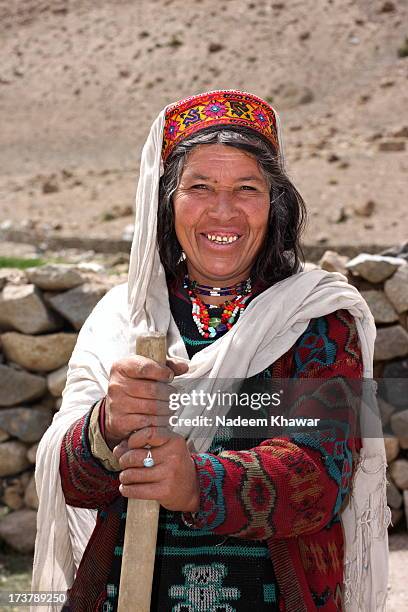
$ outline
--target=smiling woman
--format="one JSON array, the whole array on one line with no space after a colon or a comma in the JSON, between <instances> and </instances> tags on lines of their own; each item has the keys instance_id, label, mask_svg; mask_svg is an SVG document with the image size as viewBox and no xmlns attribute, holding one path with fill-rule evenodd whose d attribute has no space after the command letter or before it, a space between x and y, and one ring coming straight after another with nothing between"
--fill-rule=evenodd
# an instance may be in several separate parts
<instances>
[{"instance_id":1,"label":"smiling woman","mask_svg":"<svg viewBox=\"0 0 408 612\"><path fill-rule=\"evenodd\" d=\"M143 151L136 203L136 219L128 283L111 290L99 303L81 330L70 364L62 406L38 448L36 477L40 501L33 590L68 590L67 612L112 612L117 609L128 498L158 501L161 507L153 579L150 612L247 612L252 607L259 612L285 612L384 610L387 578L385 459L383 442L354 436L354 424L337 420L354 402L352 382L371 375L375 331L372 316L358 292L341 275L320 270L301 271L299 239L304 220L304 202L285 173L278 116L272 107L253 94L231 90L200 94L169 106L156 118ZM308 397L302 385L293 402L281 408L294 417L322 416L323 427L266 436L262 429L254 437L234 437L232 429L217 425L241 422L237 403L217 403L212 414L191 401L174 413L170 409L174 375L191 385L204 380L210 396L228 390L228 380L241 379L244 388L250 384L256 398L265 383L278 384L277 379L319 379L326 392ZM137 335L154 330L167 334L167 366L133 354ZM373 471L358 469L364 459L377 462ZM96 522L89 509L97 510Z\"/></svg>"},{"instance_id":2,"label":"smiling woman","mask_svg":"<svg viewBox=\"0 0 408 612\"><path fill-rule=\"evenodd\" d=\"M158 223L158 241L161 258L169 278L177 278L184 268L179 265L183 249L191 266L198 256L192 257L193 246L198 247L199 236L193 243L185 235L188 229L182 225L188 219L191 230L202 235L203 251L205 251L205 237L215 243L225 244L224 238L241 239L234 250L213 248L206 257L204 252L200 258L212 275L222 266L218 279L214 278L214 285L222 280L232 283L241 276L247 277L251 274L266 286L294 274L300 263L300 250L299 241L305 221L305 206L302 198L284 171L282 157L265 137L244 126L227 124L203 129L188 136L177 144L168 158L160 185L160 197ZM224 257L236 257L229 266ZM217 269L212 268L217 255Z\"/></svg>"},{"instance_id":3,"label":"smiling woman","mask_svg":"<svg viewBox=\"0 0 408 612\"><path fill-rule=\"evenodd\" d=\"M267 230L270 206L268 185L255 159L244 152L224 145L207 145L195 149L190 154L183 170L179 185L173 197L176 236L185 254L189 276L196 279L198 283L217 285L221 283L233 285L247 279L250 275L251 269L264 241Z\"/></svg>"}]
</instances>

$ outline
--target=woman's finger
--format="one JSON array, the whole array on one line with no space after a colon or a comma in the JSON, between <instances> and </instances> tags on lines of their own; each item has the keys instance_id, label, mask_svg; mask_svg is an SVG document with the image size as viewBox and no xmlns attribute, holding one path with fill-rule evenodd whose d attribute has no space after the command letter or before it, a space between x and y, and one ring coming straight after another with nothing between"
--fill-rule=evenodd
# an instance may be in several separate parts
<instances>
[{"instance_id":1,"label":"woman's finger","mask_svg":"<svg viewBox=\"0 0 408 612\"><path fill-rule=\"evenodd\" d=\"M122 414L132 415L136 414L155 415L169 415L173 413L170 409L168 400L164 401L153 399L146 399L126 397L121 403Z\"/></svg>"},{"instance_id":2,"label":"woman's finger","mask_svg":"<svg viewBox=\"0 0 408 612\"><path fill-rule=\"evenodd\" d=\"M175 376L183 374L187 372L189 368L187 362L179 359L175 359L171 358L166 361L166 365L170 368L171 368L174 373Z\"/></svg>"},{"instance_id":3,"label":"woman's finger","mask_svg":"<svg viewBox=\"0 0 408 612\"><path fill-rule=\"evenodd\" d=\"M142 484L153 483L160 482L163 478L163 466L159 465L149 468L130 468L123 470L119 475L119 479L122 485Z\"/></svg>"},{"instance_id":4,"label":"woman's finger","mask_svg":"<svg viewBox=\"0 0 408 612\"><path fill-rule=\"evenodd\" d=\"M164 492L163 482L157 482L155 483L142 484L126 485L120 484L119 489L120 493L125 497L137 499L154 500L158 500L162 499Z\"/></svg>"},{"instance_id":5,"label":"woman's finger","mask_svg":"<svg viewBox=\"0 0 408 612\"><path fill-rule=\"evenodd\" d=\"M160 364L154 360L140 355L132 355L113 363L111 372L116 372L120 375L128 378L139 379L147 379L155 381L171 381L174 376L173 370L168 366Z\"/></svg>"},{"instance_id":6,"label":"woman's finger","mask_svg":"<svg viewBox=\"0 0 408 612\"><path fill-rule=\"evenodd\" d=\"M142 448L129 449L128 447L122 451L124 452L117 451L121 454L114 453L119 460L120 467L123 469L132 468L140 468L145 466L143 462L147 455L148 449ZM161 464L163 461L165 452L164 445L149 449L154 460L155 466Z\"/></svg>"},{"instance_id":7,"label":"woman's finger","mask_svg":"<svg viewBox=\"0 0 408 612\"><path fill-rule=\"evenodd\" d=\"M169 384L163 382L159 382L141 379L135 380L127 379L126 385L121 385L121 392L127 397L134 399L140 399L147 400L168 402L171 394L174 393L174 388Z\"/></svg>"},{"instance_id":8,"label":"woman's finger","mask_svg":"<svg viewBox=\"0 0 408 612\"><path fill-rule=\"evenodd\" d=\"M118 460L122 456L127 452L129 451L128 443L127 439L124 439L118 444L113 448L113 454Z\"/></svg>"},{"instance_id":9,"label":"woman's finger","mask_svg":"<svg viewBox=\"0 0 408 612\"><path fill-rule=\"evenodd\" d=\"M161 428L166 428L169 424L169 416L160 416L140 414L134 414L124 417L122 417L120 422L121 428L126 434L126 436L130 436L134 432L148 427Z\"/></svg>"},{"instance_id":10,"label":"woman's finger","mask_svg":"<svg viewBox=\"0 0 408 612\"><path fill-rule=\"evenodd\" d=\"M165 427L153 427L149 426L138 430L131 434L128 439L128 445L130 449L135 448L143 448L149 445L154 447L164 445L172 437L175 435L172 431Z\"/></svg>"}]
</instances>

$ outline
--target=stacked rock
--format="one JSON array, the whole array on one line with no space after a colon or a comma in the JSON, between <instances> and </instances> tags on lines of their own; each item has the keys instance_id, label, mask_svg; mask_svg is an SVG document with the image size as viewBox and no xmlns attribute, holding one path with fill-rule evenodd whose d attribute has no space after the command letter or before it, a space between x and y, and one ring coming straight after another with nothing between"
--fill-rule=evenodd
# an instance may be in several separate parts
<instances>
[{"instance_id":1,"label":"stacked rock","mask_svg":"<svg viewBox=\"0 0 408 612\"><path fill-rule=\"evenodd\" d=\"M0 270L0 535L13 548L23 552L33 551L35 535L36 511L38 504L33 474L37 446L39 441L51 422L54 412L59 409L67 372L67 365L76 341L78 332L95 305L113 285L125 281L126 277L115 277L93 272L85 265L48 264L40 267L28 269L24 272L7 269Z\"/></svg>"},{"instance_id":2,"label":"stacked rock","mask_svg":"<svg viewBox=\"0 0 408 612\"><path fill-rule=\"evenodd\" d=\"M367 302L374 317L377 329L374 358L374 375L379 385L379 394L378 401L383 427L386 452L388 464L388 487L387 491L388 503L391 509L393 526L402 525L403 516L408 527L408 249L406 244L399 249L392 250L387 254L379 255L361 254L351 260L332 251L325 252L319 264L325 269L340 272L349 276L349 282L355 285Z\"/></svg>"}]
</instances>

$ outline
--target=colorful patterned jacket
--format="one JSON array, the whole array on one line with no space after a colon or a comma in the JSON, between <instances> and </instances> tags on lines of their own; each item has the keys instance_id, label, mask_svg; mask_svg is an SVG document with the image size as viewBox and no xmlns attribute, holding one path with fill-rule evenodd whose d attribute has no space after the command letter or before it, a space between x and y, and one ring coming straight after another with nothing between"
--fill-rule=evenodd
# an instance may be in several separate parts
<instances>
[{"instance_id":1,"label":"colorful patterned jacket","mask_svg":"<svg viewBox=\"0 0 408 612\"><path fill-rule=\"evenodd\" d=\"M313 320L294 346L270 367L272 378L318 379L332 382L319 397L308 398L296 397L301 412L327 415L325 411L327 403L339 406L340 416L328 421L328 425L314 434L303 432L266 439L256 446L243 451L226 450L217 454L193 454L201 491L200 509L197 515L184 517L193 529L210 529L214 534L267 541L280 593L279 609L294 612L317 610L328 612L342 609L343 557L343 537L339 512L347 497L350 488L354 459L361 445L350 423L345 428L341 413L352 405L349 383L362 378L362 358L354 319L346 310ZM60 471L66 503L72 506L99 509L97 523L85 552L72 589L72 597L86 591L86 610L97 610L92 603L100 600L113 559L119 522L118 512L113 511L120 501L118 473L107 470L90 452L88 437L90 412L72 425L65 436L61 449Z\"/></svg>"}]
</instances>

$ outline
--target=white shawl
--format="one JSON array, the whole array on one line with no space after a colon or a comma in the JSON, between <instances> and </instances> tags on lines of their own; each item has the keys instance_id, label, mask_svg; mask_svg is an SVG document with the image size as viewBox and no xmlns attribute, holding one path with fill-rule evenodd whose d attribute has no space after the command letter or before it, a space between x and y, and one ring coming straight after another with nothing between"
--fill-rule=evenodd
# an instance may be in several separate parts
<instances>
[{"instance_id":1,"label":"white shawl","mask_svg":"<svg viewBox=\"0 0 408 612\"><path fill-rule=\"evenodd\" d=\"M165 276L156 245L156 223L164 114L163 110L154 122L143 150L136 202L136 219L128 283L114 288L100 301L83 326L69 364L69 370L61 408L40 443L37 454L36 483L40 502L37 521L37 532L32 589L44 591L64 591L71 586L85 547L95 524L95 512L65 505L59 474L59 459L61 442L70 425L85 414L95 402L106 394L111 366L114 361L134 353L135 339L139 333L154 330L167 333L169 355L188 360L186 349L170 311ZM347 309L355 318L362 348L365 378L371 378L375 330L372 315L357 290L348 284L342 275L318 270L299 273L274 285L253 300L230 331L194 356L189 363L189 371L182 378L208 377L212 379L245 378L262 371L287 351L305 330L310 319L328 314L338 309ZM345 576L345 610L352 612L359 610L383 610L387 589L388 563L387 530L388 512L385 493L385 452L382 438L364 438L349 504L342 514L346 543ZM181 432L190 440L195 440L197 452L204 452L212 444L208 429L203 436L200 427Z\"/></svg>"}]
</instances>

